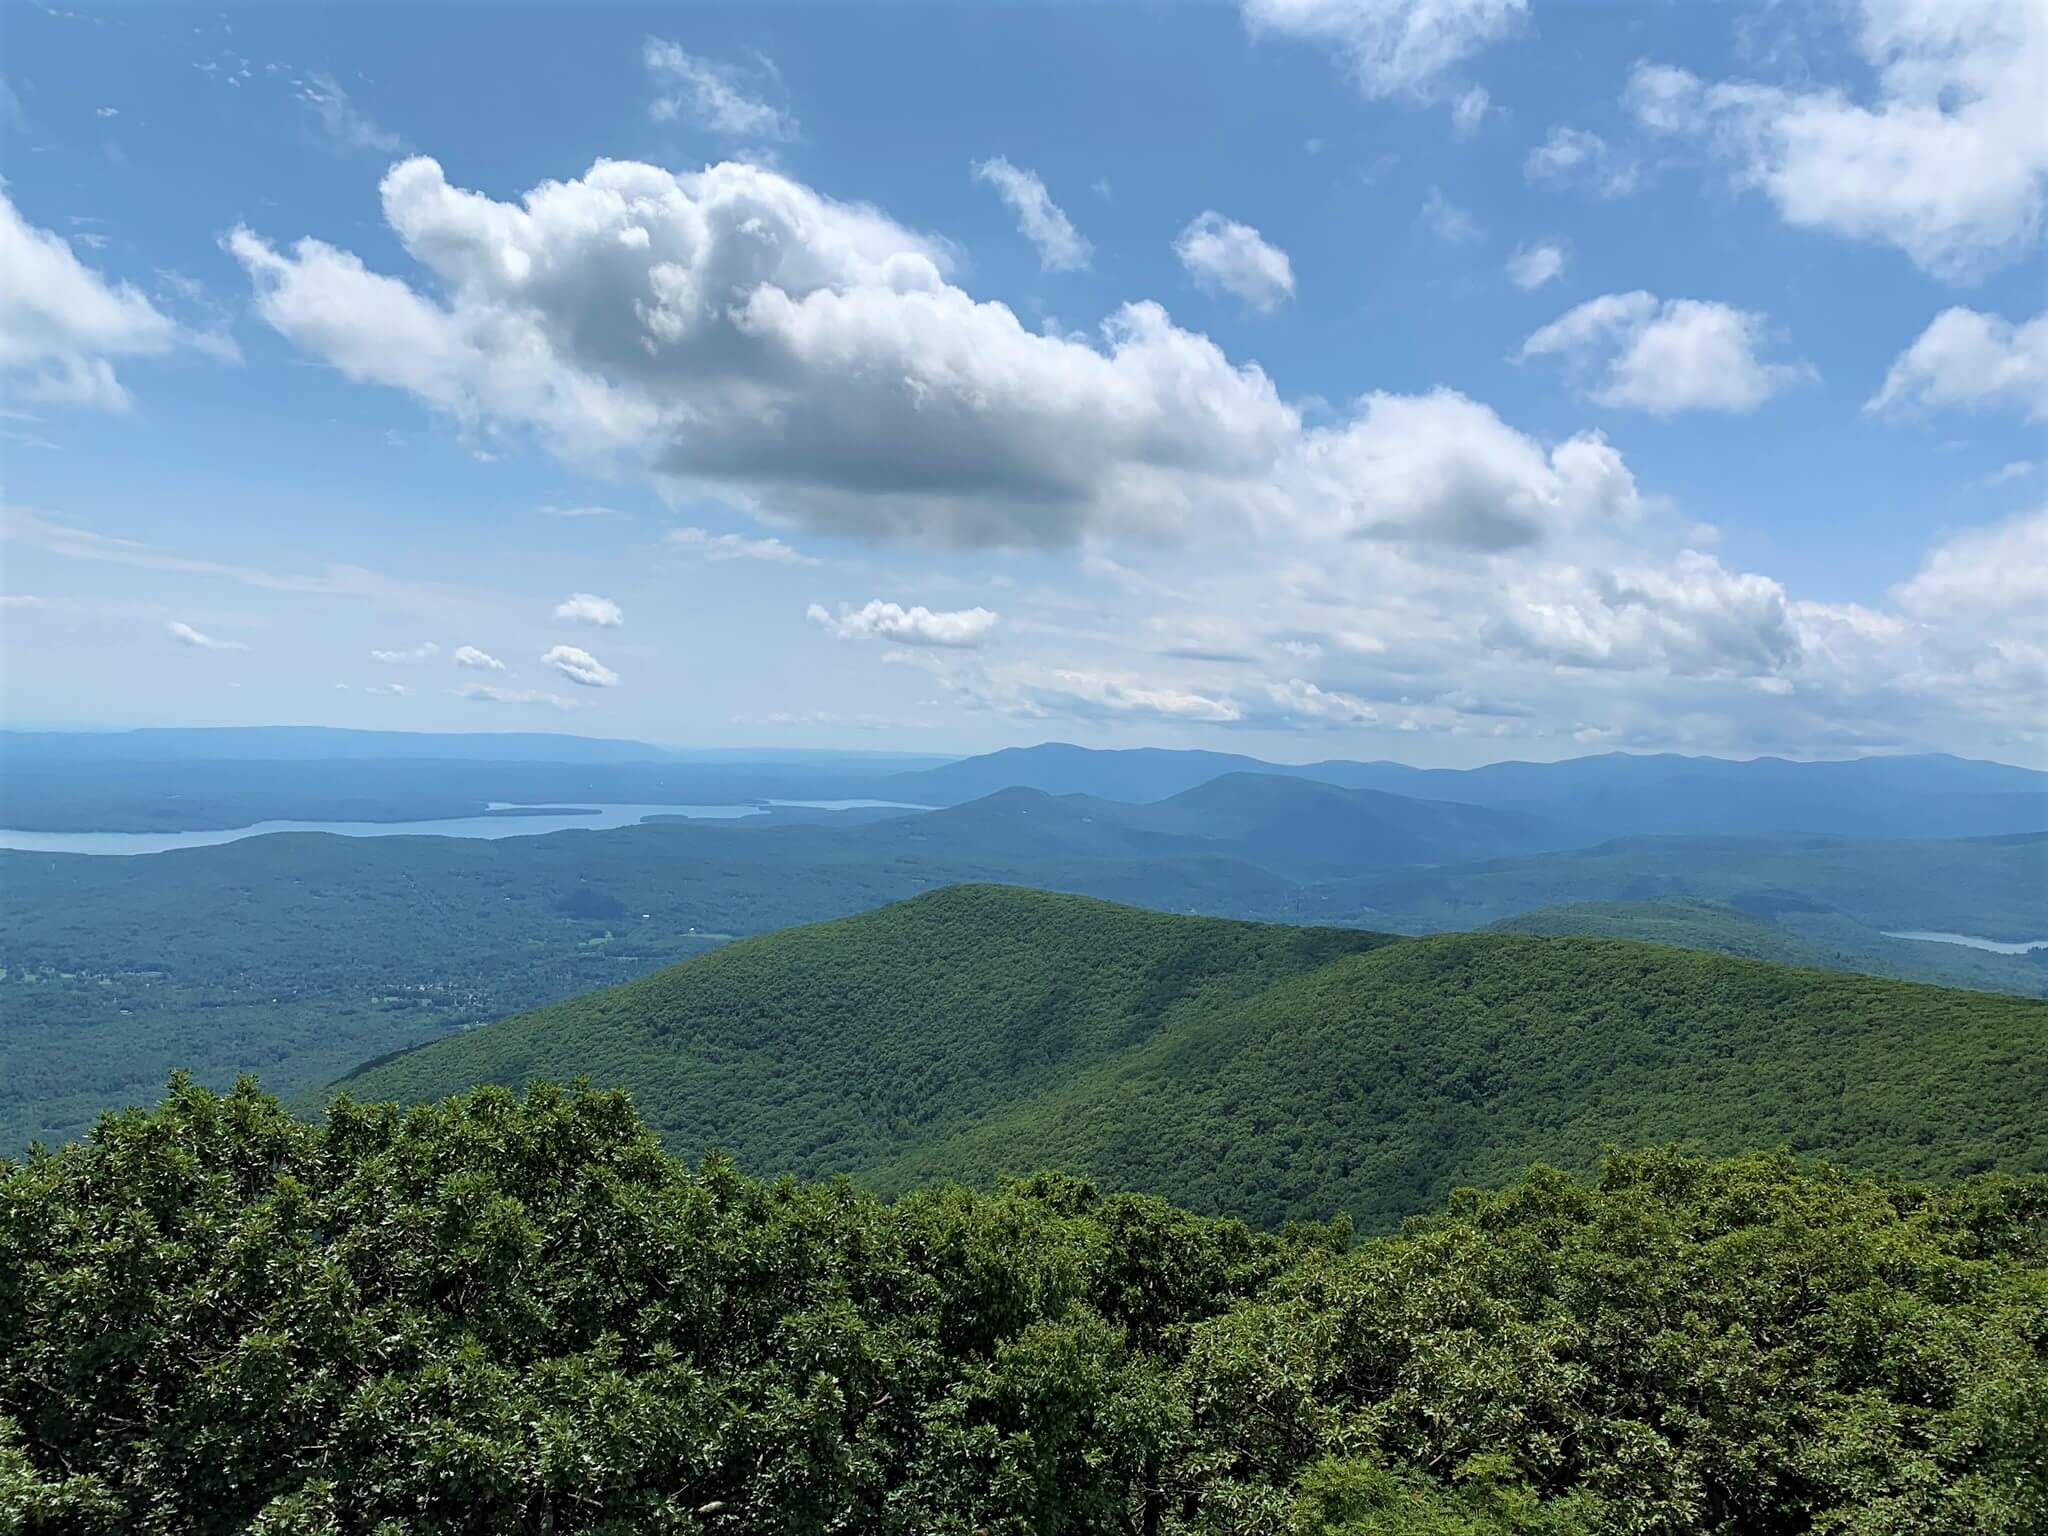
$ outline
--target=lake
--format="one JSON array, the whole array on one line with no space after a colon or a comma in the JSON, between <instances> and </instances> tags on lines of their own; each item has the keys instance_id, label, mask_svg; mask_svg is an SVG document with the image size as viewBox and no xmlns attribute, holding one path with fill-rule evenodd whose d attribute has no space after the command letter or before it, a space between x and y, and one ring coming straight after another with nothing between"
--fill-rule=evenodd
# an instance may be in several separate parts
<instances>
[{"instance_id":1,"label":"lake","mask_svg":"<svg viewBox=\"0 0 2048 1536\"><path fill-rule=\"evenodd\" d=\"M1901 931L1887 932L1886 936L1899 939L1954 944L2006 955L2018 955L2041 949L2048 949L2048 938L2014 942L1999 941L1972 935L1939 931Z\"/></svg>"},{"instance_id":2,"label":"lake","mask_svg":"<svg viewBox=\"0 0 2048 1536\"><path fill-rule=\"evenodd\" d=\"M0 849L97 855L137 855L220 844L273 833L320 832L349 837L434 836L493 839L539 835L568 830L602 830L633 825L653 816L678 816L690 819L729 820L763 815L773 807L830 811L865 809L927 810L926 806L871 800L796 801L771 800L740 804L710 805L599 803L558 807L528 807L496 802L490 811L527 813L393 822L265 821L238 828L166 832L47 832L0 829Z\"/></svg>"}]
</instances>

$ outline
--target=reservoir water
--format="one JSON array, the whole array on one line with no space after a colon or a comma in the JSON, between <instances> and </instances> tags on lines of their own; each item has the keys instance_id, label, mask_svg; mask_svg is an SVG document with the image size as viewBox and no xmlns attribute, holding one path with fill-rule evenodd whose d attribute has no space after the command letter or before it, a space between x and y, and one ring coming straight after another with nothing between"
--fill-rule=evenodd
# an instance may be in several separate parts
<instances>
[{"instance_id":1,"label":"reservoir water","mask_svg":"<svg viewBox=\"0 0 2048 1536\"><path fill-rule=\"evenodd\" d=\"M1888 931L1885 936L1908 940L1954 944L2005 955L2018 955L2041 949L2048 949L2048 938L2013 942L1998 941L1973 935L1940 931Z\"/></svg>"},{"instance_id":2,"label":"reservoir water","mask_svg":"<svg viewBox=\"0 0 2048 1536\"><path fill-rule=\"evenodd\" d=\"M874 800L795 801L770 800L739 804L709 805L597 803L534 808L500 803L489 806L490 811L526 813L393 822L264 821L239 828L159 832L48 832L0 829L0 849L97 855L135 855L220 844L273 833L320 832L349 837L434 836L493 839L538 835L567 830L603 830L636 824L652 816L670 816L708 820L729 820L762 815L776 807L837 811L869 808L920 811L930 807Z\"/></svg>"}]
</instances>

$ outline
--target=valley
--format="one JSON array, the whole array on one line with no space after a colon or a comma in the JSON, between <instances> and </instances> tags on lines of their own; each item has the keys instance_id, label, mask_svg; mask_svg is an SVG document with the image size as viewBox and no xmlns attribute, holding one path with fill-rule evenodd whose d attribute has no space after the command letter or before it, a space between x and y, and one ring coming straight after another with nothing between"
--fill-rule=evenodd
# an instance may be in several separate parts
<instances>
[{"instance_id":1,"label":"valley","mask_svg":"<svg viewBox=\"0 0 2048 1536\"><path fill-rule=\"evenodd\" d=\"M2009 954L1890 938L1886 930L1945 930L2026 939L2048 909L2048 835L2020 831L1965 839L1687 833L1561 846L1556 812L1410 797L1193 754L1137 754L1148 779L1134 781L1127 755L1051 748L997 757L1041 780L1097 768L1088 793L1017 786L936 809L772 805L757 814L709 819L654 815L634 826L535 833L509 815L485 838L277 833L129 858L0 849L0 1146L77 1136L102 1109L151 1097L178 1067L217 1087L248 1070L288 1097L305 1093L361 1062L520 1011L641 976L728 940L851 915L953 884L996 881L1185 914L1411 934L1507 927L1671 942L1756 958L2023 995L2048 995L2048 953ZM824 788L817 766L718 764L733 808L831 796L767 792ZM1905 760L1889 765L1885 804L1918 788L1945 806L1964 783L2009 782L2016 771ZM1595 780L1578 804L1596 803L1631 773L1657 784L1672 768L1663 758L1528 767L1506 787L1525 800L1528 776ZM267 788L315 798L375 757L255 763ZM588 765L429 761L436 773L502 775L492 786L550 784L587 773ZM946 790L889 766L856 801ZM240 759L178 759L150 766L178 776L249 769ZM1766 810L1787 765L1764 765L1748 798ZM1157 800L1115 801L1110 790L1171 789ZM163 788L146 816L183 800ZM1228 770L1187 788L1178 781L1218 767Z\"/></svg>"}]
</instances>

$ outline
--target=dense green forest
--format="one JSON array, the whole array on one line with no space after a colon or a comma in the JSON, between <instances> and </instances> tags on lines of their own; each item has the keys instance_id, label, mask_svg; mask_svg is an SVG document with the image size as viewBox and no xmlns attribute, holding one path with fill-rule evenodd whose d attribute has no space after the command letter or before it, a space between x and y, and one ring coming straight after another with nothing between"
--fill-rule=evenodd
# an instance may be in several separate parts
<instances>
[{"instance_id":1,"label":"dense green forest","mask_svg":"<svg viewBox=\"0 0 2048 1536\"><path fill-rule=\"evenodd\" d=\"M2040 995L2048 992L2048 950L2010 956L1959 945L1897 940L1832 911L1778 910L1775 918L1692 897L1670 897L1643 901L1600 901L1541 908L1489 924L1494 931L1635 939L1807 967L1842 970L1970 988ZM1769 909L1770 894L1745 898Z\"/></svg>"},{"instance_id":2,"label":"dense green forest","mask_svg":"<svg viewBox=\"0 0 2048 1536\"><path fill-rule=\"evenodd\" d=\"M1324 880L1279 872L1218 848L1251 849L1269 829L1254 820L1223 843L1160 827L1161 806L1120 823L1100 804L1018 792L924 816L876 820L781 813L750 823L677 823L496 841L287 835L136 858L0 852L0 1148L78 1135L101 1109L142 1099L178 1067L217 1087L250 1069L288 1095L314 1087L356 1062L504 1015L648 973L722 940L856 913L956 882L994 880L1091 895L1170 911L1414 933L1477 926L1557 903L1713 899L1814 947L1813 962L1956 985L2039 995L2048 991L2048 955L2013 957L1885 938L1880 927L1953 929L2003 937L2034 937L2048 883L2048 838L1876 843L1837 839L1637 839L1600 848ZM1726 933L1697 923L1686 942L1718 946ZM1312 854L1319 810L1310 812L1295 850ZM1368 797L1353 805L1366 829L1377 815Z\"/></svg>"},{"instance_id":3,"label":"dense green forest","mask_svg":"<svg viewBox=\"0 0 2048 1536\"><path fill-rule=\"evenodd\" d=\"M2048 1523L2048 1178L1982 1175L1940 1188L1767 1154L1707 1162L1662 1149L1609 1156L1589 1183L1539 1167L1493 1193L1463 1191L1393 1235L1357 1240L1343 1219L1266 1233L1050 1174L980 1193L943 1185L888 1204L849 1185L752 1181L716 1159L693 1173L663 1153L620 1094L486 1091L409 1113L341 1100L313 1126L246 1085L225 1097L177 1083L160 1110L109 1116L85 1142L0 1168L0 1525L30 1534L181 1536L481 1533L858 1533L957 1536L1677 1536L1692 1532L2030 1534Z\"/></svg>"},{"instance_id":4,"label":"dense green forest","mask_svg":"<svg viewBox=\"0 0 2048 1536\"><path fill-rule=\"evenodd\" d=\"M2048 1170L2048 1002L1923 987L1620 941L1478 933L1414 939L1176 917L1026 889L956 887L851 919L735 943L655 976L487 1026L371 1066L345 1082L359 1096L424 1102L479 1084L580 1077L630 1090L641 1112L679 1154L728 1150L752 1173L851 1174L888 1191L1047 1166L1265 1224L1341 1210L1368 1227L1385 1227L1465 1182L1502 1179L1535 1159L1590 1169L1603 1145L1684 1139L1721 1152L1771 1144L1917 1175Z\"/></svg>"}]
</instances>

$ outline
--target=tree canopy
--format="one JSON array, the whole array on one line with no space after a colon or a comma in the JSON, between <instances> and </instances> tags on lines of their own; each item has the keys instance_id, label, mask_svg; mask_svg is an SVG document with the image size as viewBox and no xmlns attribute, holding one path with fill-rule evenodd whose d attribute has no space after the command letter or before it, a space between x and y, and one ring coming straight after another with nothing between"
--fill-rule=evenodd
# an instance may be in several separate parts
<instances>
[{"instance_id":1,"label":"tree canopy","mask_svg":"<svg viewBox=\"0 0 2048 1536\"><path fill-rule=\"evenodd\" d=\"M106 1117L85 1141L0 1167L0 1528L39 1533L722 1533L851 1531L1005 1536L1785 1532L2032 1532L2048 1521L2048 1178L1982 1174L1941 1188L1769 1154L1703 1161L1666 1148L1610 1155L1591 1181L1539 1167L1494 1192L1466 1190L1392 1234L1357 1240L1343 1219L1264 1232L1050 1174L983 1191L940 1185L890 1203L846 1183L757 1182L715 1157L692 1171L666 1154L621 1093L488 1088L412 1111L339 1099L320 1124L298 1121L248 1083L220 1096L180 1080L160 1108Z\"/></svg>"}]
</instances>

